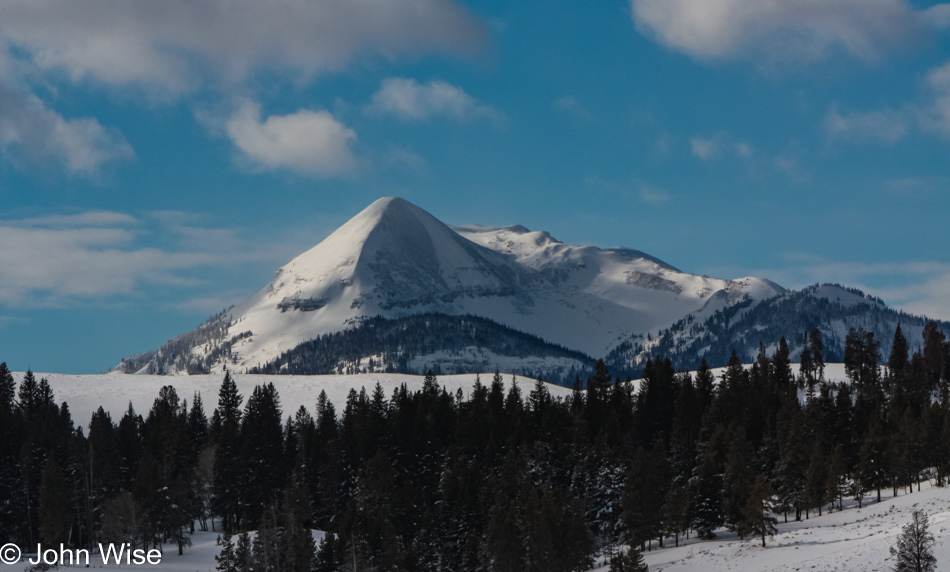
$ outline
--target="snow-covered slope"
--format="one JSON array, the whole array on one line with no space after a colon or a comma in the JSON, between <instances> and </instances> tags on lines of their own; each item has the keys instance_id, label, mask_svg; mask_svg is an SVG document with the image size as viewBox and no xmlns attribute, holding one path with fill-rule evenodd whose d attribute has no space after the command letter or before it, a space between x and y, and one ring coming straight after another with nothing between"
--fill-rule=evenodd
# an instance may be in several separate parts
<instances>
[{"instance_id":1,"label":"snow-covered slope","mask_svg":"<svg viewBox=\"0 0 950 572\"><path fill-rule=\"evenodd\" d=\"M866 502L860 510L852 500L845 501L845 511L829 513L798 522L783 523L779 518L778 532L763 549L760 538L740 540L735 535L724 530L717 531L719 538L709 541L689 540L674 548L671 544L666 548L645 552L643 558L651 571L682 572L701 570L710 572L725 571L737 572L826 571L882 572L893 570L896 562L888 550L895 545L903 527L910 522L914 509L926 512L930 522L929 529L936 541L934 552L938 562L937 570L950 570L950 487L931 487L929 482L924 482L921 492L891 497L886 492L880 503ZM590 572L608 572L609 566L601 566Z\"/></svg>"},{"instance_id":2,"label":"snow-covered slope","mask_svg":"<svg viewBox=\"0 0 950 572\"><path fill-rule=\"evenodd\" d=\"M881 346L881 358L885 359L890 353L890 346L898 323L912 348L920 345L927 318L908 314L887 307L882 300L866 295L858 290L834 284L823 284L786 292L757 303L749 300L706 307L683 318L657 335L635 335L616 347L606 358L612 368L621 371L635 371L651 356L671 357L678 367L695 368L704 356L710 364L725 364L734 348L744 361L754 360L762 342L770 353L774 352L780 339L786 337L793 360L800 356L805 334L817 328L821 331L825 361L841 361L844 357L844 343L850 329L862 329L873 334ZM950 334L950 323L938 322L939 328Z\"/></svg>"},{"instance_id":3,"label":"snow-covered slope","mask_svg":"<svg viewBox=\"0 0 950 572\"><path fill-rule=\"evenodd\" d=\"M724 280L688 274L644 253L627 249L611 249L566 245L543 232L531 232L524 228L448 227L423 210L399 198L380 198L320 243L279 269L273 281L246 301L213 318L204 327L173 340L159 351L132 358L119 367L124 371L173 373L181 371L219 371L226 362L238 370L259 366L317 336L354 327L367 317L395 318L426 313L479 316L588 355L599 356L628 336L657 330L702 307L713 297L731 303L750 297L758 301L785 291L775 283L755 278ZM411 356L425 362L428 356Z\"/></svg>"},{"instance_id":4,"label":"snow-covered slope","mask_svg":"<svg viewBox=\"0 0 950 572\"><path fill-rule=\"evenodd\" d=\"M100 405L117 422L132 404L138 414L147 415L162 387L168 385L173 386L180 398L190 401L195 393L201 394L205 409L209 415L217 404L218 394L223 378L222 374L166 376L124 374L116 372L78 375L33 372L37 379L47 379L54 393L55 402L67 402L76 426L87 427L92 415ZM349 391L354 388L358 393L363 387L370 394L378 382L388 397L404 383L410 392L422 390L423 376L379 373L373 374L307 376L283 375L248 375L232 373L239 391L246 399L257 385L273 383L279 395L284 417L292 415L302 404L314 415L316 401L321 391L325 391L329 399L336 407L338 414L342 413ZM490 384L493 373L438 376L438 383L454 396L460 388L466 400L470 394L478 374L483 385ZM556 398L566 398L572 390L547 383L550 393ZM525 397L534 385L535 379L516 378ZM510 386L513 378L512 374L503 374L505 386ZM23 378L23 372L14 372L17 382Z\"/></svg>"}]
</instances>

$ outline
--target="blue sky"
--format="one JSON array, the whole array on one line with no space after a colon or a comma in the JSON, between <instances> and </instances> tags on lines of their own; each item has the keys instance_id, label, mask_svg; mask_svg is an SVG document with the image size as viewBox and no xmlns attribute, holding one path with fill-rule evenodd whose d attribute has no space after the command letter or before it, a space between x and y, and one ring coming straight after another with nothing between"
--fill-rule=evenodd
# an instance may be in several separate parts
<instances>
[{"instance_id":1,"label":"blue sky","mask_svg":"<svg viewBox=\"0 0 950 572\"><path fill-rule=\"evenodd\" d=\"M546 230L565 242L638 248L687 271L725 277L761 275L790 288L828 280L858 286L910 311L950 320L950 4L901 0L648 0L585 2L410 0L297 1L145 0L11 0L0 4L0 358L16 369L81 373L107 370L126 355L146 351L265 285L276 268L311 246L379 196L400 195L451 224L521 225Z\"/></svg>"}]
</instances>

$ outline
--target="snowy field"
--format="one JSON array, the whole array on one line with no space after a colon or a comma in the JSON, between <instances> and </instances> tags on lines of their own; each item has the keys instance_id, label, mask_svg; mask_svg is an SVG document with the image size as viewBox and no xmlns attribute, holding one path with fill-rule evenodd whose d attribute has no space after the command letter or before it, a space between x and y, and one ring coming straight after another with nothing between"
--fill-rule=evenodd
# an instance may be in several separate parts
<instances>
[{"instance_id":1,"label":"snowy field","mask_svg":"<svg viewBox=\"0 0 950 572\"><path fill-rule=\"evenodd\" d=\"M896 498L884 496L881 503L866 504L862 509L847 506L845 511L828 514L797 523L779 524L776 536L767 540L768 547L762 548L759 539L740 540L722 530L718 539L710 541L688 540L678 548L669 547L645 553L645 560L652 571L755 572L780 571L883 571L892 569L894 562L889 552L904 525L910 521L912 510L922 509L930 516L931 530L937 540L936 553L939 570L950 570L950 488L931 487L925 482L921 493L902 494ZM214 556L221 550L216 544L217 533L196 533L192 546L180 557L174 545L167 545L161 564L157 566L91 566L106 569L126 572L149 569L177 572L202 572L215 570ZM25 564L7 566L0 565L0 570L23 570ZM609 567L603 565L592 572L607 572Z\"/></svg>"},{"instance_id":2,"label":"snowy field","mask_svg":"<svg viewBox=\"0 0 950 572\"><path fill-rule=\"evenodd\" d=\"M719 538L709 541L690 540L676 548L669 547L646 552L644 558L651 571L724 571L747 572L788 571L884 571L893 569L894 559L889 553L904 525L910 522L912 511L920 509L929 515L931 532L936 540L935 554L938 561L938 570L950 570L950 487L932 487L924 481L921 493L903 494L891 499L888 491L882 491L882 503L866 503L862 509L845 504L845 510L797 522L779 523L777 534L762 547L760 538L741 540L726 531L719 531ZM595 572L608 572L609 566L597 567ZM874 494L869 494L870 500L876 498Z\"/></svg>"},{"instance_id":3,"label":"snowy field","mask_svg":"<svg viewBox=\"0 0 950 572\"><path fill-rule=\"evenodd\" d=\"M174 386L180 398L187 399L190 405L194 393L201 393L205 411L209 417L217 404L218 394L224 375L218 374L183 376L155 376L117 373L77 375L33 372L37 379L46 378L54 392L56 403L67 402L76 426L87 427L94 411L100 406L110 413L114 422L119 421L131 402L137 413L146 416L163 385ZM304 376L282 375L255 375L231 374L246 402L255 385L273 383L278 392L284 416L293 415L302 404L313 414L318 396L323 390L336 407L337 414L341 416L350 388L364 389L371 394L377 382L381 384L388 399L401 384L405 383L410 392L421 390L423 383L423 376L376 373L371 374ZM468 398L474 384L475 374L437 376L439 383L453 394L460 388ZM531 379L517 377L524 399L536 383ZM547 383L549 391L556 397L566 397L572 390ZM480 379L482 384L489 385L494 373L482 373ZM506 390L511 385L512 375L504 374ZM13 374L18 384L22 380L23 372Z\"/></svg>"}]
</instances>

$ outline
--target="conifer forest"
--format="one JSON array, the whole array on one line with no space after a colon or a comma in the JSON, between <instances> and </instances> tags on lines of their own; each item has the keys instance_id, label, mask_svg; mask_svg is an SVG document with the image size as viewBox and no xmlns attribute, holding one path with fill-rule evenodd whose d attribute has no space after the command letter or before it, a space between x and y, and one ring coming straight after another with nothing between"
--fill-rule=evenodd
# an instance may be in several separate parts
<instances>
[{"instance_id":1,"label":"conifer forest","mask_svg":"<svg viewBox=\"0 0 950 572\"><path fill-rule=\"evenodd\" d=\"M259 385L243 396L229 373L223 375L218 395L179 395L171 384L163 387L148 411L96 411L90 420L73 420L68 403L58 403L48 382L28 372L19 379L0 364L0 543L14 542L26 550L40 542L86 549L100 542L126 542L144 548L170 543L184 552L196 530L213 530L222 536L218 570L329 571L359 570L464 571L580 571L590 569L598 555L613 555L611 570L643 570L641 553L689 538L712 538L724 528L766 545L777 524L843 509L845 499L862 504L888 494L914 494L926 479L941 487L950 481L950 345L935 326L927 325L922 340L906 340L898 327L887 356L872 333L852 329L845 342L845 382L826 381L821 335L806 335L800 364L791 364L785 338L744 366L735 352L721 374L704 365L690 374L662 355L647 361L639 384L615 377L601 360L587 379L577 378L569 398L554 398L543 382L498 375L473 379L469 392L448 393L430 371L420 392L401 387L389 395L380 385L352 391L339 409L322 392L309 403L283 403L272 384ZM320 543L313 541L312 529L328 532Z\"/></svg>"}]
</instances>

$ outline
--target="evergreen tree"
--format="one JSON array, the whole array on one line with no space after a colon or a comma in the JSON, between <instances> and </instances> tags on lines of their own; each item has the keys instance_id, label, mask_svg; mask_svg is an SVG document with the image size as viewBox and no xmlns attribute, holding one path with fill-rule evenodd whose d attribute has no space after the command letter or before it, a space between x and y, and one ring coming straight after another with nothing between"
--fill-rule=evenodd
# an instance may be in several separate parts
<instances>
[{"instance_id":1,"label":"evergreen tree","mask_svg":"<svg viewBox=\"0 0 950 572\"><path fill-rule=\"evenodd\" d=\"M800 374L806 386L811 390L815 382L814 369L814 364L807 334L804 339L803 346L800 356Z\"/></svg>"},{"instance_id":2,"label":"evergreen tree","mask_svg":"<svg viewBox=\"0 0 950 572\"><path fill-rule=\"evenodd\" d=\"M909 352L909 347L900 325L898 324L893 338L891 352L887 363L888 368L892 375L898 379L902 378L904 371L908 364Z\"/></svg>"},{"instance_id":3,"label":"evergreen tree","mask_svg":"<svg viewBox=\"0 0 950 572\"><path fill-rule=\"evenodd\" d=\"M648 568L644 561L642 553L637 546L631 546L628 550L620 552L611 558L610 563L609 572L648 572Z\"/></svg>"},{"instance_id":4,"label":"evergreen tree","mask_svg":"<svg viewBox=\"0 0 950 572\"><path fill-rule=\"evenodd\" d=\"M896 546L890 549L891 554L896 557L895 572L934 572L937 567L937 561L933 553L935 540L929 529L929 519L926 513L920 510L915 510L912 514L912 521L903 528L902 533L898 538Z\"/></svg>"},{"instance_id":5,"label":"evergreen tree","mask_svg":"<svg viewBox=\"0 0 950 572\"><path fill-rule=\"evenodd\" d=\"M846 491L846 478L841 444L834 447L829 463L825 485L825 493L826 497L831 503L831 509L834 509L834 502L838 501L838 510L843 510L843 497Z\"/></svg>"},{"instance_id":6,"label":"evergreen tree","mask_svg":"<svg viewBox=\"0 0 950 572\"><path fill-rule=\"evenodd\" d=\"M758 474L754 480L751 488L748 492L748 497L743 512L744 524L743 528L751 535L761 537L762 547L766 547L766 535L773 536L777 532L776 525L776 519L772 513L773 509L772 497L774 493L768 481L764 475Z\"/></svg>"},{"instance_id":7,"label":"evergreen tree","mask_svg":"<svg viewBox=\"0 0 950 572\"><path fill-rule=\"evenodd\" d=\"M816 379L820 381L824 380L824 371L825 367L824 352L824 345L822 339L821 332L817 327L811 331L809 338L810 343L809 345L811 353L812 365L814 369Z\"/></svg>"},{"instance_id":8,"label":"evergreen tree","mask_svg":"<svg viewBox=\"0 0 950 572\"><path fill-rule=\"evenodd\" d=\"M222 572L238 572L234 550L234 545L229 535L224 541L219 535L218 544L223 547L219 554L214 557L217 564L215 570Z\"/></svg>"},{"instance_id":9,"label":"evergreen tree","mask_svg":"<svg viewBox=\"0 0 950 572\"><path fill-rule=\"evenodd\" d=\"M250 537L247 531L243 531L238 535L238 539L234 551L234 559L235 567L237 572L251 572L253 563L253 551Z\"/></svg>"},{"instance_id":10,"label":"evergreen tree","mask_svg":"<svg viewBox=\"0 0 950 572\"><path fill-rule=\"evenodd\" d=\"M238 528L241 509L241 480L242 474L240 432L242 413L240 408L243 398L238 392L236 384L231 377L230 372L226 373L219 392L218 407L215 414L216 418L214 434L216 447L215 452L212 491L212 505L214 513L221 516L225 532L231 534Z\"/></svg>"},{"instance_id":11,"label":"evergreen tree","mask_svg":"<svg viewBox=\"0 0 950 572\"><path fill-rule=\"evenodd\" d=\"M284 443L279 399L273 383L255 386L245 410L240 434L242 467L236 487L238 496L242 504L243 517L252 523L259 521L265 506L277 505L286 474L283 450Z\"/></svg>"},{"instance_id":12,"label":"evergreen tree","mask_svg":"<svg viewBox=\"0 0 950 572\"><path fill-rule=\"evenodd\" d=\"M16 385L13 375L9 372L6 363L0 363L0 499L7 499L0 503L0 544L14 540L16 530L22 526L23 514L16 499L23 496L18 494L19 484L18 458L21 446L20 421L16 400Z\"/></svg>"},{"instance_id":13,"label":"evergreen tree","mask_svg":"<svg viewBox=\"0 0 950 572\"><path fill-rule=\"evenodd\" d=\"M663 509L663 517L664 534L674 536L675 546L678 547L680 534L686 532L690 525L690 507L688 490L680 481L674 481L669 490Z\"/></svg>"},{"instance_id":14,"label":"evergreen tree","mask_svg":"<svg viewBox=\"0 0 950 572\"><path fill-rule=\"evenodd\" d=\"M336 551L337 539L333 533L327 533L321 541L318 548L315 565L312 572L336 572L341 562Z\"/></svg>"},{"instance_id":15,"label":"evergreen tree","mask_svg":"<svg viewBox=\"0 0 950 572\"><path fill-rule=\"evenodd\" d=\"M51 457L46 463L43 470L39 499L40 536L44 544L51 546L56 546L66 543L72 522L72 515L70 509L72 502L67 483L58 462Z\"/></svg>"},{"instance_id":16,"label":"evergreen tree","mask_svg":"<svg viewBox=\"0 0 950 572\"><path fill-rule=\"evenodd\" d=\"M934 390L938 388L940 380L944 367L944 342L946 338L944 333L940 331L937 323L933 321L929 321L925 326L923 332L923 356L926 379L928 389Z\"/></svg>"},{"instance_id":17,"label":"evergreen tree","mask_svg":"<svg viewBox=\"0 0 950 572\"><path fill-rule=\"evenodd\" d=\"M816 444L811 455L808 468L805 477L805 483L807 499L808 504L806 506L810 508L817 508L820 517L822 514L822 508L827 502L828 498L827 494L828 490L828 463L826 454L821 448L819 444Z\"/></svg>"},{"instance_id":18,"label":"evergreen tree","mask_svg":"<svg viewBox=\"0 0 950 572\"><path fill-rule=\"evenodd\" d=\"M704 447L700 454L700 459L689 484L694 507L693 526L701 538L710 539L715 537L714 530L723 524L722 506L723 502L723 491L722 466L718 459L716 440L712 439Z\"/></svg>"}]
</instances>

